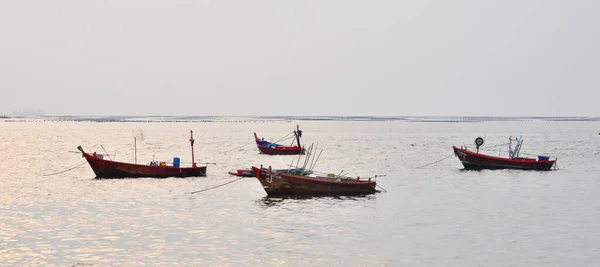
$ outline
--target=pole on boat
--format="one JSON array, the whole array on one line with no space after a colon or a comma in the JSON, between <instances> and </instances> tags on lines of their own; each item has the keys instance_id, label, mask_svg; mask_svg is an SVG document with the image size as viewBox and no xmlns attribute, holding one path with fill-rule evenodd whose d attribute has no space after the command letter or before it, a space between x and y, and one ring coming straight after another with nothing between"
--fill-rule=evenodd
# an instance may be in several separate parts
<instances>
[{"instance_id":1,"label":"pole on boat","mask_svg":"<svg viewBox=\"0 0 600 267\"><path fill-rule=\"evenodd\" d=\"M319 154L316 159L314 163L314 165L313 163L310 169L312 171L317 163L319 159L321 154L322 154L323 150L322 148L320 152L319 153Z\"/></svg>"},{"instance_id":2,"label":"pole on boat","mask_svg":"<svg viewBox=\"0 0 600 267\"><path fill-rule=\"evenodd\" d=\"M309 166L309 170L311 167L314 163L315 158L313 154L311 162ZM317 143L314 149L315 152L318 151L318 143Z\"/></svg>"},{"instance_id":3,"label":"pole on boat","mask_svg":"<svg viewBox=\"0 0 600 267\"><path fill-rule=\"evenodd\" d=\"M136 165L137 163L137 141L135 136L134 138L134 159Z\"/></svg>"},{"instance_id":4,"label":"pole on boat","mask_svg":"<svg viewBox=\"0 0 600 267\"><path fill-rule=\"evenodd\" d=\"M302 167L302 170L300 175L302 176L304 173L307 165L310 160L313 147L313 144L311 144L308 150L307 154L305 158L305 161Z\"/></svg>"},{"instance_id":5,"label":"pole on boat","mask_svg":"<svg viewBox=\"0 0 600 267\"><path fill-rule=\"evenodd\" d=\"M298 146L301 150L302 148L300 141L300 138L302 133L299 129L299 125L297 123L297 128L295 132L294 130L294 134L295 134L298 145Z\"/></svg>"},{"instance_id":6,"label":"pole on boat","mask_svg":"<svg viewBox=\"0 0 600 267\"><path fill-rule=\"evenodd\" d=\"M192 165L195 169L196 165L194 158L194 149L193 145L194 146L193 132L191 129L190 132L190 140L192 155Z\"/></svg>"},{"instance_id":7,"label":"pole on boat","mask_svg":"<svg viewBox=\"0 0 600 267\"><path fill-rule=\"evenodd\" d=\"M101 147L107 155L109 158L109 159L113 160L109 154L108 153L103 146L104 145L100 145Z\"/></svg>"}]
</instances>

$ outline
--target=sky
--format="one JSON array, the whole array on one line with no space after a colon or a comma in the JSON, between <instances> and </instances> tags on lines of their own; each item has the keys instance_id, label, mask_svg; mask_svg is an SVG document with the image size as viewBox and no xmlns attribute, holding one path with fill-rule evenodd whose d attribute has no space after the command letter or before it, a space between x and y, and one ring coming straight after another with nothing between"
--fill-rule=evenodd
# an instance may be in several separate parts
<instances>
[{"instance_id":1,"label":"sky","mask_svg":"<svg viewBox=\"0 0 600 267\"><path fill-rule=\"evenodd\" d=\"M271 116L600 116L600 15L600 1L531 0L375 1L338 0L273 1L221 0L217 1L149 0L86 1L74 0L0 1L0 115L31 109L41 109L48 115L88 115Z\"/></svg>"}]
</instances>

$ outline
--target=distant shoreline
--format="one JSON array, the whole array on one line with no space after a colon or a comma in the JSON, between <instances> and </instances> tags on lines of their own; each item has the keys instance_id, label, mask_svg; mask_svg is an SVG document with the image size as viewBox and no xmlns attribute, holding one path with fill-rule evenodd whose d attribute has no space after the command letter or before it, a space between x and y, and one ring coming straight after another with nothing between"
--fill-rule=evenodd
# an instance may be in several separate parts
<instances>
[{"instance_id":1,"label":"distant shoreline","mask_svg":"<svg viewBox=\"0 0 600 267\"><path fill-rule=\"evenodd\" d=\"M495 117L491 116L483 117L461 116L399 116L395 117L391 116L316 116L11 116L0 116L0 119L5 119L5 121L25 121L38 120L49 121L98 122L242 122L265 121L391 121L422 122L467 123L481 122L536 121L559 122L593 122L600 121L600 117L541 117L525 116L521 117L507 116L501 116Z\"/></svg>"}]
</instances>

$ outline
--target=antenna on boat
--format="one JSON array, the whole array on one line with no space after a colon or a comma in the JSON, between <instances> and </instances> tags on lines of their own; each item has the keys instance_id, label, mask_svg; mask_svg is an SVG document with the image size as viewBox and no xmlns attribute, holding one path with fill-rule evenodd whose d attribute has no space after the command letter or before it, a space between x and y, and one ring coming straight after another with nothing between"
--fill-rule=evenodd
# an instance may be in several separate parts
<instances>
[{"instance_id":1,"label":"antenna on boat","mask_svg":"<svg viewBox=\"0 0 600 267\"><path fill-rule=\"evenodd\" d=\"M136 128L133 132L134 142L134 160L136 165L137 163L137 138L138 138L142 141L144 140L144 136L143 132L140 128Z\"/></svg>"},{"instance_id":2,"label":"antenna on boat","mask_svg":"<svg viewBox=\"0 0 600 267\"><path fill-rule=\"evenodd\" d=\"M195 169L196 165L194 158L194 142L195 140L193 138L193 132L194 131L190 130L190 140L192 155L192 165Z\"/></svg>"}]
</instances>

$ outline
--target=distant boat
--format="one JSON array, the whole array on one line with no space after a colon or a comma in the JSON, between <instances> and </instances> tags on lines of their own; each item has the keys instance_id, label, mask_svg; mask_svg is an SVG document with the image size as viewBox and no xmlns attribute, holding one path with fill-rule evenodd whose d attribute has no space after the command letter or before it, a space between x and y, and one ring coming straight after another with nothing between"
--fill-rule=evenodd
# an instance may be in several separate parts
<instances>
[{"instance_id":1,"label":"distant boat","mask_svg":"<svg viewBox=\"0 0 600 267\"><path fill-rule=\"evenodd\" d=\"M268 196L283 196L332 195L336 196L349 195L360 195L371 194L379 192L376 188L376 182L370 178L364 179L338 176L331 174L324 176L315 176L297 175L284 173L262 168L252 167L254 175L260 182Z\"/></svg>"},{"instance_id":2,"label":"distant boat","mask_svg":"<svg viewBox=\"0 0 600 267\"><path fill-rule=\"evenodd\" d=\"M265 141L263 137L259 139L256 133L254 133L255 141L260 152L264 154L273 155L296 155L305 153L305 149L301 147L300 139L302 136L302 132L297 124L296 130L292 132L294 139L297 143L297 145L293 145L293 143L289 146L278 144L275 142L271 142ZM288 136L281 138L284 139Z\"/></svg>"},{"instance_id":3,"label":"distant boat","mask_svg":"<svg viewBox=\"0 0 600 267\"><path fill-rule=\"evenodd\" d=\"M479 153L479 147L483 145L483 138L480 137L476 139L475 144L477 148L477 151L471 151L466 148L453 146L454 154L459 158L465 169L471 169L475 170L486 169L509 169L532 170L550 170L555 164L556 160L552 160L547 156L538 156L538 158L525 158L519 156L523 141L522 137L514 139L510 138L509 149L509 158L492 156ZM514 149L512 146L513 141L516 141Z\"/></svg>"},{"instance_id":4,"label":"distant boat","mask_svg":"<svg viewBox=\"0 0 600 267\"><path fill-rule=\"evenodd\" d=\"M120 162L104 159L103 155L95 153L86 153L80 145L77 148L87 160L90 166L96 175L96 178L130 178L143 177L156 178L179 177L199 177L206 176L206 172L207 166L202 166L198 167L194 161L194 154L193 149L194 139L191 131L190 130L191 136L190 140L192 149L192 167L181 167L179 158L175 157L171 165L167 165L167 162L152 161L147 165Z\"/></svg>"}]
</instances>

